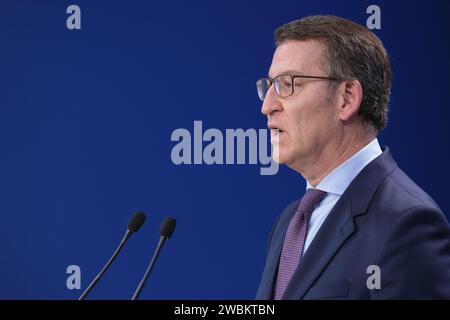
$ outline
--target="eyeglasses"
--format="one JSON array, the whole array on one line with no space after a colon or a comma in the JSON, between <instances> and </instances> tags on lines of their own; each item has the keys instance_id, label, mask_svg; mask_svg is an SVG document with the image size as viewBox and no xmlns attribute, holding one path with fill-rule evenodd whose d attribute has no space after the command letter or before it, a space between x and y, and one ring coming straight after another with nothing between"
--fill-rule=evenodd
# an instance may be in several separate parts
<instances>
[{"instance_id":1,"label":"eyeglasses","mask_svg":"<svg viewBox=\"0 0 450 320\"><path fill-rule=\"evenodd\" d=\"M256 81L256 85L258 94L260 100L263 101L271 85L274 84L275 90L278 96L282 98L285 98L293 95L295 86L299 86L301 84L294 80L298 78L313 79L335 81L342 81L342 79L335 78L331 77L313 76L295 75L280 75L272 79L269 77L261 78Z\"/></svg>"}]
</instances>

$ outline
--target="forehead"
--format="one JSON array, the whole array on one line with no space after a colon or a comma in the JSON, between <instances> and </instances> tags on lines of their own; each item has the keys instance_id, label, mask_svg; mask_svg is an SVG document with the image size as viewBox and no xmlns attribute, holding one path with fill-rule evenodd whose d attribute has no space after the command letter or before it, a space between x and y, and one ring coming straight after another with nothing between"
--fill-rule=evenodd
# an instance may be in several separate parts
<instances>
[{"instance_id":1,"label":"forehead","mask_svg":"<svg viewBox=\"0 0 450 320\"><path fill-rule=\"evenodd\" d=\"M325 45L318 41L313 39L307 40L288 40L279 45L275 51L269 72L269 76L273 78L278 75L288 73L295 73L307 75L323 75L327 67L323 64L326 60L324 59Z\"/></svg>"}]
</instances>

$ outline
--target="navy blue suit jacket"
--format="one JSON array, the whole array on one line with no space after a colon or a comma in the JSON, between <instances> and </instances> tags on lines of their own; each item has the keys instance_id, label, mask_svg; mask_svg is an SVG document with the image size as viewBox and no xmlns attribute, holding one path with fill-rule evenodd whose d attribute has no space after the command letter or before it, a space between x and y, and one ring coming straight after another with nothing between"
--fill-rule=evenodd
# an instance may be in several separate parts
<instances>
[{"instance_id":1,"label":"navy blue suit jacket","mask_svg":"<svg viewBox=\"0 0 450 320\"><path fill-rule=\"evenodd\" d=\"M305 253L284 294L283 299L415 299L450 298L450 228L447 220L436 203L399 168L391 156L390 151L386 147L384 152L365 167L353 181L341 197L324 222ZM273 288L276 277L280 255L287 227L299 204L298 200L286 207L273 227L269 240L267 258L256 299L273 299ZM366 282L373 273L366 270L372 264L380 267L381 289L369 289Z\"/></svg>"}]
</instances>

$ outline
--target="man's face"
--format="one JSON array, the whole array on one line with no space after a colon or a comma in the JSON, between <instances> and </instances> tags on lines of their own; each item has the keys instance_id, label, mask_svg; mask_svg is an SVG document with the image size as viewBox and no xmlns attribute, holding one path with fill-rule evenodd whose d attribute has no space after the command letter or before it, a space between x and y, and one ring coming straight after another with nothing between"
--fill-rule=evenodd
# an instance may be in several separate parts
<instances>
[{"instance_id":1,"label":"man's face","mask_svg":"<svg viewBox=\"0 0 450 320\"><path fill-rule=\"evenodd\" d=\"M296 78L294 84L294 95L281 99L276 93L273 85L269 88L262 107L262 112L268 116L268 128L273 129L280 129L279 133L275 130L271 130L271 138L274 149L275 160L297 170L306 164L313 163L319 159L323 151L329 144L334 143L339 135L340 123L338 115L336 98L330 89L328 81ZM274 54L268 77L272 78L285 74L317 76L329 76L326 72L324 53L325 46L315 40L300 41L296 40L289 40L278 46Z\"/></svg>"}]
</instances>

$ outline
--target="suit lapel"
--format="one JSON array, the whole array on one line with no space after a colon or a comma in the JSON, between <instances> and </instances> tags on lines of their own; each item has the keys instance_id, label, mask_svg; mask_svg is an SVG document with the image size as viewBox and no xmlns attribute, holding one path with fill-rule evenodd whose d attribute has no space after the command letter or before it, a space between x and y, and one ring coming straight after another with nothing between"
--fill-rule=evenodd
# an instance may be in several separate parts
<instances>
[{"instance_id":1,"label":"suit lapel","mask_svg":"<svg viewBox=\"0 0 450 320\"><path fill-rule=\"evenodd\" d=\"M300 263L289 284L283 296L283 299L301 299L317 278L345 241L355 230L354 222L351 213L351 202L343 195L329 215L313 240L310 246L302 258Z\"/></svg>"}]
</instances>

